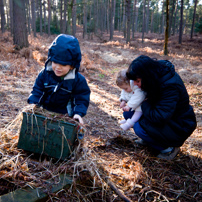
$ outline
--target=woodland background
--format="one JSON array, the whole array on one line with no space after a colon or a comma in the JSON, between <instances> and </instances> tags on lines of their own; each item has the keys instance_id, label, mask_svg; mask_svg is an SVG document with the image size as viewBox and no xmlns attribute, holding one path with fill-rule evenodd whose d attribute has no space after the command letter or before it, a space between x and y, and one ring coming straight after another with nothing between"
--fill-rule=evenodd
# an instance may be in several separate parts
<instances>
[{"instance_id":1,"label":"woodland background","mask_svg":"<svg viewBox=\"0 0 202 202\"><path fill-rule=\"evenodd\" d=\"M111 189L109 182L113 182L118 190L133 201L160 201L197 202L202 201L202 180L201 176L202 168L202 105L202 5L197 1L135 1L109 0L80 1L76 0L70 1L48 1L0 0L1 25L0 42L0 114L1 118L0 127L0 196L18 188L33 187L43 187L48 195L47 201L123 201L120 196ZM27 104L27 100L38 72L42 69L47 58L48 48L53 40L60 32L75 35L79 40L82 53L81 73L85 76L91 89L91 100L88 113L84 119L87 132L79 157L65 161L55 162L45 157L41 161L24 151L17 149L20 125L18 115ZM197 128L184 144L178 156L172 161L164 161L156 158L156 152L150 148L138 146L133 142L137 138L132 129L126 132L121 130L118 123L122 118L122 112L119 108L120 89L115 85L116 72L128 67L132 60L142 54L159 59L167 59L171 61L182 78L190 96L190 102L194 109L197 119ZM71 189L64 189L56 193L50 193L46 181L50 179L57 180L60 173L67 173L74 176L74 182ZM167 54L165 50L167 45Z\"/></svg>"}]
</instances>

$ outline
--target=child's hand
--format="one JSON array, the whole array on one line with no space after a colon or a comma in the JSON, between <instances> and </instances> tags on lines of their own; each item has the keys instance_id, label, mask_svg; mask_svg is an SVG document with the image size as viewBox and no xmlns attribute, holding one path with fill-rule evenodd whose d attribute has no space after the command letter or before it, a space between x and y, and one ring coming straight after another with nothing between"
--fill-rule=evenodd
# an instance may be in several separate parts
<instances>
[{"instance_id":1,"label":"child's hand","mask_svg":"<svg viewBox=\"0 0 202 202\"><path fill-rule=\"evenodd\" d=\"M78 122L83 125L84 124L83 120L80 115L76 114L73 116L73 119L80 121Z\"/></svg>"},{"instance_id":2,"label":"child's hand","mask_svg":"<svg viewBox=\"0 0 202 202\"><path fill-rule=\"evenodd\" d=\"M126 102L125 101L121 101L120 108L122 108L126 106Z\"/></svg>"},{"instance_id":3,"label":"child's hand","mask_svg":"<svg viewBox=\"0 0 202 202\"><path fill-rule=\"evenodd\" d=\"M125 106L124 108L123 106L123 111L129 111L130 109L130 107L129 106Z\"/></svg>"}]
</instances>

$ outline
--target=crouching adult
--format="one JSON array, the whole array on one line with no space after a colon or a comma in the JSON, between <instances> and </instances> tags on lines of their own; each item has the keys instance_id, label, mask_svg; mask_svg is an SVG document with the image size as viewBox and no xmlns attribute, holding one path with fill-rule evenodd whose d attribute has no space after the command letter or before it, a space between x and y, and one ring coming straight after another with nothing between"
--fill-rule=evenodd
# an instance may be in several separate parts
<instances>
[{"instance_id":1,"label":"crouching adult","mask_svg":"<svg viewBox=\"0 0 202 202\"><path fill-rule=\"evenodd\" d=\"M146 99L142 102L141 108L143 114L138 122L136 122L133 128L137 136L141 138L135 142L144 145L148 145L159 151L158 158L169 160L173 159L178 153L185 140L192 134L196 127L196 118L192 107L189 103L189 96L185 86L181 78L175 71L174 65L170 61L164 60L159 60L151 59L150 57L142 55L131 62L126 74L128 79L133 80L137 86L147 93ZM132 116L134 112L124 112L124 117L126 120Z\"/></svg>"}]
</instances>

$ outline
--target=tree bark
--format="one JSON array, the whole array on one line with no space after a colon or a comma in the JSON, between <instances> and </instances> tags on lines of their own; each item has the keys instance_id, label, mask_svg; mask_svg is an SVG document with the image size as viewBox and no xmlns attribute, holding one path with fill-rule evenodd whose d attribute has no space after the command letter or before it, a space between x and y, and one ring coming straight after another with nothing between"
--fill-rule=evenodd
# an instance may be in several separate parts
<instances>
[{"instance_id":1,"label":"tree bark","mask_svg":"<svg viewBox=\"0 0 202 202\"><path fill-rule=\"evenodd\" d=\"M76 34L76 0L72 0L73 4L72 9L72 35L75 36Z\"/></svg>"},{"instance_id":2,"label":"tree bark","mask_svg":"<svg viewBox=\"0 0 202 202\"><path fill-rule=\"evenodd\" d=\"M148 33L149 27L149 14L150 16L149 9L149 0L148 0L147 5L147 9L146 22L146 33Z\"/></svg>"},{"instance_id":3,"label":"tree bark","mask_svg":"<svg viewBox=\"0 0 202 202\"><path fill-rule=\"evenodd\" d=\"M115 4L116 0L111 0L110 5L110 40L114 39L113 38L114 28L114 24L115 10Z\"/></svg>"},{"instance_id":4,"label":"tree bark","mask_svg":"<svg viewBox=\"0 0 202 202\"><path fill-rule=\"evenodd\" d=\"M24 47L28 47L29 46L28 39L26 23L25 3L25 0L13 0L13 7L16 9L13 9L13 29L14 32L13 41L14 44L16 49L20 49Z\"/></svg>"},{"instance_id":5,"label":"tree bark","mask_svg":"<svg viewBox=\"0 0 202 202\"><path fill-rule=\"evenodd\" d=\"M9 5L10 9L9 14L10 12L10 27L11 35L13 35L13 0L9 0Z\"/></svg>"},{"instance_id":6,"label":"tree bark","mask_svg":"<svg viewBox=\"0 0 202 202\"><path fill-rule=\"evenodd\" d=\"M164 49L164 55L168 55L168 37L169 23L169 0L166 0L166 25L165 34Z\"/></svg>"},{"instance_id":7,"label":"tree bark","mask_svg":"<svg viewBox=\"0 0 202 202\"><path fill-rule=\"evenodd\" d=\"M169 18L169 33L168 31L169 37L171 35L171 31L173 19L173 16L175 8L175 0L172 0L172 8Z\"/></svg>"},{"instance_id":8,"label":"tree bark","mask_svg":"<svg viewBox=\"0 0 202 202\"><path fill-rule=\"evenodd\" d=\"M63 0L60 0L60 32L63 32Z\"/></svg>"},{"instance_id":9,"label":"tree bark","mask_svg":"<svg viewBox=\"0 0 202 202\"><path fill-rule=\"evenodd\" d=\"M31 4L32 16L32 29L34 37L36 37L36 9L35 0L31 0Z\"/></svg>"},{"instance_id":10,"label":"tree bark","mask_svg":"<svg viewBox=\"0 0 202 202\"><path fill-rule=\"evenodd\" d=\"M178 8L178 0L176 0L175 14L173 26L173 35L175 35L175 30L176 20Z\"/></svg>"},{"instance_id":11,"label":"tree bark","mask_svg":"<svg viewBox=\"0 0 202 202\"><path fill-rule=\"evenodd\" d=\"M46 1L44 0L43 4L44 16L44 33L47 33L46 22Z\"/></svg>"},{"instance_id":12,"label":"tree bark","mask_svg":"<svg viewBox=\"0 0 202 202\"><path fill-rule=\"evenodd\" d=\"M51 35L50 30L51 16L51 0L48 0L48 36L50 36Z\"/></svg>"},{"instance_id":13,"label":"tree bark","mask_svg":"<svg viewBox=\"0 0 202 202\"><path fill-rule=\"evenodd\" d=\"M64 14L63 27L63 33L67 33L67 6L68 0L65 0L64 3Z\"/></svg>"},{"instance_id":14,"label":"tree bark","mask_svg":"<svg viewBox=\"0 0 202 202\"><path fill-rule=\"evenodd\" d=\"M131 0L126 0L126 6L127 20L127 25L126 40L126 44L130 43L130 35L131 21Z\"/></svg>"},{"instance_id":15,"label":"tree bark","mask_svg":"<svg viewBox=\"0 0 202 202\"><path fill-rule=\"evenodd\" d=\"M144 0L143 3L143 16L142 29L142 43L144 43L144 39L145 25L145 8L146 0Z\"/></svg>"},{"instance_id":16,"label":"tree bark","mask_svg":"<svg viewBox=\"0 0 202 202\"><path fill-rule=\"evenodd\" d=\"M191 34L190 38L192 39L194 30L195 19L196 13L197 2L199 1L195 0L194 10L193 17L192 25L191 30Z\"/></svg>"},{"instance_id":17,"label":"tree bark","mask_svg":"<svg viewBox=\"0 0 202 202\"><path fill-rule=\"evenodd\" d=\"M5 17L4 4L3 0L0 0L0 6L1 20L1 30L3 34L5 31L5 26L6 22Z\"/></svg>"},{"instance_id":18,"label":"tree bark","mask_svg":"<svg viewBox=\"0 0 202 202\"><path fill-rule=\"evenodd\" d=\"M86 7L87 9L87 4L86 0L84 0L83 5L83 38L84 40L87 33L87 11Z\"/></svg>"},{"instance_id":19,"label":"tree bark","mask_svg":"<svg viewBox=\"0 0 202 202\"><path fill-rule=\"evenodd\" d=\"M183 43L182 42L182 35L183 21L183 0L181 0L181 4L180 15L180 22L179 35L179 44Z\"/></svg>"},{"instance_id":20,"label":"tree bark","mask_svg":"<svg viewBox=\"0 0 202 202\"><path fill-rule=\"evenodd\" d=\"M161 32L159 33L164 33L164 13L165 1L163 0L162 3L162 19Z\"/></svg>"},{"instance_id":21,"label":"tree bark","mask_svg":"<svg viewBox=\"0 0 202 202\"><path fill-rule=\"evenodd\" d=\"M42 37L43 32L42 34L42 1L40 0L40 34Z\"/></svg>"}]
</instances>

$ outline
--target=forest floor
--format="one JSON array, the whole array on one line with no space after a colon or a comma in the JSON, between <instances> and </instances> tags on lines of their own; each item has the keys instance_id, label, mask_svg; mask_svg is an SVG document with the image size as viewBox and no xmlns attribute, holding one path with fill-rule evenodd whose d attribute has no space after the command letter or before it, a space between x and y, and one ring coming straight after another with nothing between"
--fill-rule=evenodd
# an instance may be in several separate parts
<instances>
[{"instance_id":1,"label":"forest floor","mask_svg":"<svg viewBox=\"0 0 202 202\"><path fill-rule=\"evenodd\" d=\"M168 46L169 56L163 56L163 50L164 36L155 34L146 34L144 43L141 42L141 34L136 34L130 45L125 43L125 40L119 32L115 32L113 41L108 40L109 36L106 34L103 36L93 36L93 38L84 40L81 33L77 33L77 38L79 39L82 53L81 73L86 77L91 90L91 99L88 113L84 119L88 133L87 133L83 144L86 151L85 164L80 167L78 172L80 181L78 179L74 193L70 193L66 190L59 193L52 194L47 201L123 201L117 193L113 192L110 188L110 182L114 184L119 191L133 201L159 201L198 202L202 201L202 96L202 36L195 36L191 41L188 36L183 36L183 41L181 45L178 44L178 37L170 37ZM116 85L115 81L117 72L123 69L127 69L132 60L140 55L146 55L159 59L166 59L171 61L175 66L177 72L181 75L190 96L190 102L194 109L197 119L197 128L191 136L185 142L176 158L171 161L166 161L156 158L156 152L150 148L139 146L133 142L137 137L132 129L125 132L120 129L119 122L122 118L122 112L119 107L119 102L120 90ZM0 34L0 77L1 81L0 96L0 114L1 118L0 127L1 132L0 161L0 195L4 194L17 188L25 186L17 174L13 176L14 168L11 169L11 158L16 155L21 158L21 162L25 162L25 159L31 158L21 151L10 149L17 146L18 134L12 134L13 138L7 140L3 134L17 116L27 104L26 102L38 72L44 67L44 63L47 58L48 47L56 36L45 36L29 37L30 47L19 51L14 50L12 43L12 39L9 33ZM8 144L11 139L14 144ZM12 172L12 177L7 174ZM43 172L39 168L37 172ZM46 162L42 162L44 167ZM85 172L85 176L81 174ZM108 183L103 182L108 180Z\"/></svg>"}]
</instances>

